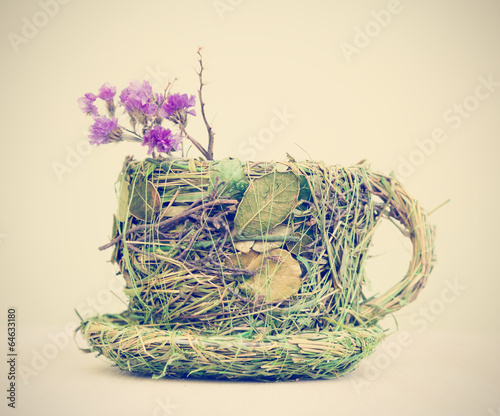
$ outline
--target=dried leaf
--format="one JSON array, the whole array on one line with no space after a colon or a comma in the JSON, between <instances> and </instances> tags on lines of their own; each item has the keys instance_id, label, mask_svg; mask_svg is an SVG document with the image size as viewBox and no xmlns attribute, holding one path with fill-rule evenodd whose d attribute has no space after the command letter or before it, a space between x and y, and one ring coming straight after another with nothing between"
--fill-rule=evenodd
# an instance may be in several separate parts
<instances>
[{"instance_id":1,"label":"dried leaf","mask_svg":"<svg viewBox=\"0 0 500 416\"><path fill-rule=\"evenodd\" d=\"M175 217L175 216L180 214L188 209L188 206L176 205L172 205L167 209L163 215L163 216L167 218L171 217Z\"/></svg>"},{"instance_id":2,"label":"dried leaf","mask_svg":"<svg viewBox=\"0 0 500 416\"><path fill-rule=\"evenodd\" d=\"M264 235L272 228L282 223L288 216L298 202L299 184L299 180L295 174L291 172L282 173L278 172L273 172L253 181L248 188L243 197L238 207L234 222L238 234L247 236Z\"/></svg>"},{"instance_id":3,"label":"dried leaf","mask_svg":"<svg viewBox=\"0 0 500 416\"><path fill-rule=\"evenodd\" d=\"M254 245L255 241L239 241L234 244L234 247L239 251L244 253L248 253L252 247Z\"/></svg>"},{"instance_id":4,"label":"dried leaf","mask_svg":"<svg viewBox=\"0 0 500 416\"><path fill-rule=\"evenodd\" d=\"M285 172L289 170L289 166L285 163L277 162L274 169L278 172Z\"/></svg>"},{"instance_id":5,"label":"dried leaf","mask_svg":"<svg viewBox=\"0 0 500 416\"><path fill-rule=\"evenodd\" d=\"M229 259L231 260L232 264L230 262L226 262L226 265L230 267L236 267L244 269L248 269L249 265L258 257L259 257L259 253L252 250L247 251L249 252L243 252L241 253L228 255Z\"/></svg>"},{"instance_id":6,"label":"dried leaf","mask_svg":"<svg viewBox=\"0 0 500 416\"><path fill-rule=\"evenodd\" d=\"M151 221L154 214L158 212L161 208L161 199L157 190L151 182L143 178L136 180L132 186L133 189L129 209L130 214L131 214L138 219L145 221Z\"/></svg>"},{"instance_id":7,"label":"dried leaf","mask_svg":"<svg viewBox=\"0 0 500 416\"><path fill-rule=\"evenodd\" d=\"M256 274L244 282L239 285L239 288L246 293L257 298L263 298L265 302L273 302L287 299L298 293L301 283L301 269L299 264L291 255L288 251L280 249L275 249L266 254L261 254L252 260L248 267L250 271L259 270Z\"/></svg>"}]
</instances>

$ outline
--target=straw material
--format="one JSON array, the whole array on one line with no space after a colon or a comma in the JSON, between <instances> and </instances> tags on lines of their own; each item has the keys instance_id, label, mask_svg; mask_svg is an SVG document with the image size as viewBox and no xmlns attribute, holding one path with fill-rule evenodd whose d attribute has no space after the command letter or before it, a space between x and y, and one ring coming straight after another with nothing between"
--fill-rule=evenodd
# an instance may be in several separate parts
<instances>
[{"instance_id":1,"label":"straw material","mask_svg":"<svg viewBox=\"0 0 500 416\"><path fill-rule=\"evenodd\" d=\"M129 306L123 314L98 316L81 322L80 331L92 350L104 355L124 370L151 374L155 376L272 380L296 378L333 378L349 372L382 341L385 335L377 322L415 299L427 280L434 262L434 230L417 201L411 198L396 179L371 171L367 165L359 164L348 168L310 161L298 162L289 156L288 162L243 164L235 158L214 162L193 160L127 159L120 177L119 206L114 222L112 240L100 249L113 248L112 261L116 262L125 280ZM364 297L365 269L371 239L382 218L390 219L413 244L413 254L406 276L386 293L370 298Z\"/></svg>"}]
</instances>

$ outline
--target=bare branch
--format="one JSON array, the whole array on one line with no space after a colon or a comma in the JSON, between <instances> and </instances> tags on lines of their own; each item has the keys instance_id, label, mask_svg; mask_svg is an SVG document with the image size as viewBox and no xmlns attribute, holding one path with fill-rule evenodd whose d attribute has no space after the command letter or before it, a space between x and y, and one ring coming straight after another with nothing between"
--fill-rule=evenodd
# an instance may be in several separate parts
<instances>
[{"instance_id":1,"label":"bare branch","mask_svg":"<svg viewBox=\"0 0 500 416\"><path fill-rule=\"evenodd\" d=\"M213 154L210 154L198 141L188 134L184 127L181 123L177 123L181 131L185 136L185 137L191 141L194 145L203 155L207 160L213 160Z\"/></svg>"},{"instance_id":2,"label":"bare branch","mask_svg":"<svg viewBox=\"0 0 500 416\"><path fill-rule=\"evenodd\" d=\"M210 156L209 160L213 160L214 149L214 137L215 133L214 133L212 128L207 120L205 110L205 104L203 100L202 92L204 84L203 79L203 70L204 70L202 53L201 52L202 48L200 47L197 53L199 58L199 62L200 68L198 73L200 83L200 87L198 91L200 103L201 112L208 134L208 147L207 149Z\"/></svg>"},{"instance_id":3,"label":"bare branch","mask_svg":"<svg viewBox=\"0 0 500 416\"><path fill-rule=\"evenodd\" d=\"M238 200L226 199L220 199L208 202L194 208L189 209L180 213L173 217L162 221L154 225L155 228L164 230L170 228L186 218L200 210L209 208L213 206L222 205L236 205L240 202ZM142 225L137 225L129 229L124 233L119 235L108 243L98 248L102 251L112 246L122 240L123 237L135 232L144 230L151 226L149 224L140 224Z\"/></svg>"}]
</instances>

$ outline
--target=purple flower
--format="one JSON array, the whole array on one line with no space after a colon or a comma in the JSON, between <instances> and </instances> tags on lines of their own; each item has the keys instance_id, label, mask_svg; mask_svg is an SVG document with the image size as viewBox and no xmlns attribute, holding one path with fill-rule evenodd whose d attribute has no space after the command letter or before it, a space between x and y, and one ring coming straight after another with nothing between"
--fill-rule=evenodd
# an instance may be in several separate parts
<instances>
[{"instance_id":1,"label":"purple flower","mask_svg":"<svg viewBox=\"0 0 500 416\"><path fill-rule=\"evenodd\" d=\"M152 88L148 82L149 81L143 81L142 86L137 80L133 80L127 88L122 91L120 98L122 102L128 111L132 111L146 107L151 103L153 94L152 92Z\"/></svg>"},{"instance_id":2,"label":"purple flower","mask_svg":"<svg viewBox=\"0 0 500 416\"><path fill-rule=\"evenodd\" d=\"M116 93L116 87L111 85L110 83L106 82L107 83L103 84L99 90L97 97L105 101L112 101Z\"/></svg>"},{"instance_id":3,"label":"purple flower","mask_svg":"<svg viewBox=\"0 0 500 416\"><path fill-rule=\"evenodd\" d=\"M125 104L127 101L130 94L129 88L125 88L121 93L119 97L121 102L125 105Z\"/></svg>"},{"instance_id":4,"label":"purple flower","mask_svg":"<svg viewBox=\"0 0 500 416\"><path fill-rule=\"evenodd\" d=\"M138 80L133 80L128 87L121 92L120 99L125 108L132 118L144 124L146 118L155 114L158 108L155 102L155 99L153 95L152 88L148 81L143 81L142 86Z\"/></svg>"},{"instance_id":5,"label":"purple flower","mask_svg":"<svg viewBox=\"0 0 500 416\"><path fill-rule=\"evenodd\" d=\"M180 111L184 110L186 114L196 115L195 110L187 110L195 105L195 96L192 94L189 98L187 94L176 93L168 96L167 100L161 107L159 115L166 118L172 117L172 116Z\"/></svg>"},{"instance_id":6,"label":"purple flower","mask_svg":"<svg viewBox=\"0 0 500 416\"><path fill-rule=\"evenodd\" d=\"M148 154L152 153L155 147L159 152L163 152L167 153L173 150L178 150L182 139L182 137L178 135L173 135L170 129L166 129L159 125L155 125L152 129L147 131L144 135L144 140L143 145L149 145Z\"/></svg>"},{"instance_id":7,"label":"purple flower","mask_svg":"<svg viewBox=\"0 0 500 416\"><path fill-rule=\"evenodd\" d=\"M113 140L116 141L120 139L122 132L121 128L118 125L118 118L108 118L104 116L99 117L94 117L94 124L90 126L89 131L90 132L89 136L91 144L95 144L98 145L108 143Z\"/></svg>"},{"instance_id":8,"label":"purple flower","mask_svg":"<svg viewBox=\"0 0 500 416\"><path fill-rule=\"evenodd\" d=\"M97 115L98 113L97 108L94 103L97 97L93 94L91 93L87 93L82 97L78 98L78 102L79 106L83 113L87 114L88 115L92 114L93 115Z\"/></svg>"}]
</instances>

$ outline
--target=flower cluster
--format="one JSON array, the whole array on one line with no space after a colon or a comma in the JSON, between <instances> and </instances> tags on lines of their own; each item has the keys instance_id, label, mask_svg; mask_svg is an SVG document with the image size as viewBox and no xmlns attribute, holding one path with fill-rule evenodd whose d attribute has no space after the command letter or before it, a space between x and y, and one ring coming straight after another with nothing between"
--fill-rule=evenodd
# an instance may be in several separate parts
<instances>
[{"instance_id":1,"label":"flower cluster","mask_svg":"<svg viewBox=\"0 0 500 416\"><path fill-rule=\"evenodd\" d=\"M179 150L180 144L182 140L182 135L173 135L170 129L166 129L159 125L157 125L144 134L144 141L143 145L148 145L149 149L148 153L151 153L155 147L160 152L164 152L168 153L173 150Z\"/></svg>"},{"instance_id":2,"label":"flower cluster","mask_svg":"<svg viewBox=\"0 0 500 416\"><path fill-rule=\"evenodd\" d=\"M195 106L195 96L193 95L189 97L187 94L182 94L176 93L168 96L166 101L162 105L158 114L162 117L167 118L176 123L181 123L179 124L185 125L187 121L187 114L195 116L196 114L195 109L189 110L189 108Z\"/></svg>"},{"instance_id":3,"label":"flower cluster","mask_svg":"<svg viewBox=\"0 0 500 416\"><path fill-rule=\"evenodd\" d=\"M147 80L140 82L134 79L120 94L116 104L124 109L123 113L129 116L132 129L128 129L120 125L118 119L115 115L117 106L115 105L116 87L108 83L103 84L96 95L92 93L87 93L78 99L78 103L83 113L92 116L94 122L89 129L89 138L92 144L98 145L107 143L127 140L134 141L141 141L144 146L148 145L148 155L155 151L162 153L168 153L179 149L183 136L179 134L174 134L170 129L162 127L162 122L166 120L178 125L182 132L186 134L184 128L187 123L188 115L196 116L194 108L196 100L194 95L181 94L177 93L169 94L166 89L163 94L155 93ZM99 100L103 101L108 115L100 115L97 104Z\"/></svg>"},{"instance_id":4,"label":"flower cluster","mask_svg":"<svg viewBox=\"0 0 500 416\"><path fill-rule=\"evenodd\" d=\"M156 98L153 94L152 88L148 81L144 81L141 85L138 80L131 81L130 85L121 92L120 97L121 104L124 106L130 117L133 124L137 122L145 125L151 117L155 116L158 110L158 103L156 102Z\"/></svg>"},{"instance_id":5,"label":"flower cluster","mask_svg":"<svg viewBox=\"0 0 500 416\"><path fill-rule=\"evenodd\" d=\"M118 119L114 117L110 119L110 118L103 116L96 116L94 119L94 123L89 129L90 132L89 137L91 144L95 144L98 145L111 142L109 141L118 141L122 133L121 127L118 127Z\"/></svg>"},{"instance_id":6,"label":"flower cluster","mask_svg":"<svg viewBox=\"0 0 500 416\"><path fill-rule=\"evenodd\" d=\"M95 102L97 98L95 94L90 93L86 93L83 97L78 98L78 103L82 112L88 115L97 115L97 108L95 104L93 103Z\"/></svg>"}]
</instances>

